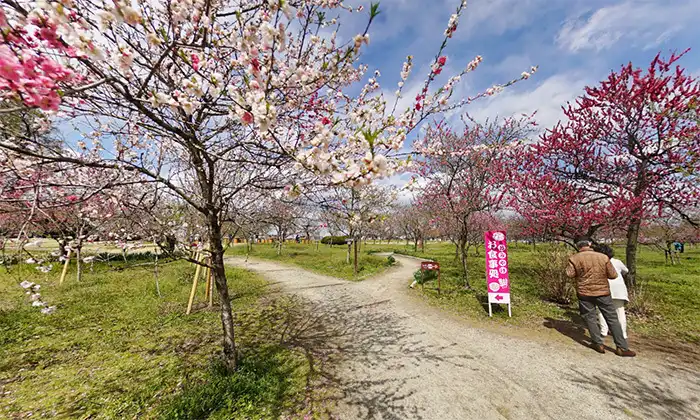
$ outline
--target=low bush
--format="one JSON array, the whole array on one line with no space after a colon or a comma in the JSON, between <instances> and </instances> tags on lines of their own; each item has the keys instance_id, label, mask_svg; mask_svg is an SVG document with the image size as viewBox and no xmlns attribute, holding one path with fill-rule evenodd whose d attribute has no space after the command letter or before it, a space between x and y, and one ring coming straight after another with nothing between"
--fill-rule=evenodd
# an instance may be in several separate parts
<instances>
[{"instance_id":1,"label":"low bush","mask_svg":"<svg viewBox=\"0 0 700 420\"><path fill-rule=\"evenodd\" d=\"M428 271L416 270L413 275L415 281L419 284L423 284L429 281L436 280L437 278L437 271L432 270Z\"/></svg>"},{"instance_id":2,"label":"low bush","mask_svg":"<svg viewBox=\"0 0 700 420\"><path fill-rule=\"evenodd\" d=\"M394 255L390 255L387 257L387 261L388 265L394 265L396 263L396 259L392 256Z\"/></svg>"},{"instance_id":3,"label":"low bush","mask_svg":"<svg viewBox=\"0 0 700 420\"><path fill-rule=\"evenodd\" d=\"M322 238L321 242L322 244L339 245L344 245L347 243L348 237L346 236L327 236L323 238Z\"/></svg>"},{"instance_id":4,"label":"low bush","mask_svg":"<svg viewBox=\"0 0 700 420\"><path fill-rule=\"evenodd\" d=\"M570 304L574 297L574 287L573 280L567 277L565 271L571 251L564 246L552 245L552 246L544 247L537 250L534 265L534 272L536 280L543 298L550 301L560 304Z\"/></svg>"},{"instance_id":5,"label":"low bush","mask_svg":"<svg viewBox=\"0 0 700 420\"><path fill-rule=\"evenodd\" d=\"M635 287L629 289L630 301L625 311L639 319L646 319L654 317L653 302L653 297L647 290L645 283L638 281Z\"/></svg>"}]
</instances>

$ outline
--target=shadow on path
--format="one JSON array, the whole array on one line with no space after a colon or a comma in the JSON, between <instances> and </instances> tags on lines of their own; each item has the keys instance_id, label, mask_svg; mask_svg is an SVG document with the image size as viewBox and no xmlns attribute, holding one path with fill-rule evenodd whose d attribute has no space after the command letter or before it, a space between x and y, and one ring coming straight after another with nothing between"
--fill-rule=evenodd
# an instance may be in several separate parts
<instances>
[{"instance_id":1,"label":"shadow on path","mask_svg":"<svg viewBox=\"0 0 700 420\"><path fill-rule=\"evenodd\" d=\"M403 377L396 375L396 371L409 364L449 364L462 367L465 361L474 358L466 354L449 355L445 350L450 346L425 345L420 334L407 331L401 318L387 311L382 311L380 307L391 304L387 301L368 302L358 306L356 300L343 295L330 297L322 302L311 304L296 296L287 298L282 312L278 308L268 312L275 319L268 319L270 326L282 345L302 352L311 368L307 381L306 411L310 414L341 414L340 418L374 419L431 419L430 415L415 401L409 401L417 392L409 383L419 381L417 377Z\"/></svg>"},{"instance_id":2,"label":"shadow on path","mask_svg":"<svg viewBox=\"0 0 700 420\"><path fill-rule=\"evenodd\" d=\"M691 389L687 391L696 396L688 399L681 398L674 392L672 387L667 381L668 373L656 371L651 375L653 379L644 379L620 369L605 370L597 374L587 374L572 368L571 381L583 387L597 391L608 396L610 404L631 418L646 419L700 419L700 413L695 410L700 397L700 379L689 385Z\"/></svg>"}]
</instances>

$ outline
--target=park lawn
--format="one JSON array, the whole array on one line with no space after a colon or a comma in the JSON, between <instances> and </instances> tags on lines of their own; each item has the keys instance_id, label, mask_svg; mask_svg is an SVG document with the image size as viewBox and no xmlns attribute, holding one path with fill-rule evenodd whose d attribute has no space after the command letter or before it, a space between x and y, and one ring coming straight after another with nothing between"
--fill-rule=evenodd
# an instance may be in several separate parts
<instances>
[{"instance_id":1,"label":"park lawn","mask_svg":"<svg viewBox=\"0 0 700 420\"><path fill-rule=\"evenodd\" d=\"M16 269L9 275L3 267L0 276L0 418L66 418L260 419L275 419L286 413L292 413L302 405L309 371L306 359L299 352L281 347L279 337L267 336L269 329L260 313L269 310L263 294L267 283L261 278L247 271L229 268L227 274L237 321L237 338L242 360L240 370L231 376L223 372L216 360L220 348L221 326L216 301L213 309L207 309L204 300L204 285L200 282L195 309L189 317L185 314L194 268L182 261L160 266L161 299L156 294L152 266L131 268L118 272L96 263L93 272L87 271L81 283L77 283L71 270L65 283L58 286L59 266L46 276L25 265L22 278L41 284L42 295L49 304L59 306L55 314L45 316L32 306L20 287Z\"/></svg>"},{"instance_id":2,"label":"park lawn","mask_svg":"<svg viewBox=\"0 0 700 420\"><path fill-rule=\"evenodd\" d=\"M682 257L682 264L674 266L666 265L663 254L642 246L639 255L638 279L644 291L647 314L642 317L629 315L628 328L633 335L655 339L700 344L700 253L700 247L687 247ZM464 290L459 263L455 258L454 246L447 242L431 242L426 244L425 254L403 244L368 244L367 251L389 251L436 260L442 264L442 293L438 294L435 282L427 284L424 289L418 288L416 292L432 304L472 318L488 319L487 299L483 247L478 257L472 250L469 254L469 276L472 290ZM520 244L510 244L509 261L511 277L511 293L513 317L508 319L506 307L495 306L494 318L500 323L532 327L538 327L548 324L553 320L574 321L579 320L577 304L561 305L543 300L534 274L534 262L537 257L531 246ZM624 258L624 249L619 247L615 251Z\"/></svg>"},{"instance_id":3,"label":"park lawn","mask_svg":"<svg viewBox=\"0 0 700 420\"><path fill-rule=\"evenodd\" d=\"M254 244L250 256L298 266L317 273L354 281L359 281L380 273L390 266L386 257L381 257L368 254L363 247L358 252L358 277L354 276L352 260L350 264L346 264L347 245L336 246L309 244L285 243L281 255L277 255L276 244ZM228 249L227 254L232 255L244 256L248 253L246 245L236 245Z\"/></svg>"}]
</instances>

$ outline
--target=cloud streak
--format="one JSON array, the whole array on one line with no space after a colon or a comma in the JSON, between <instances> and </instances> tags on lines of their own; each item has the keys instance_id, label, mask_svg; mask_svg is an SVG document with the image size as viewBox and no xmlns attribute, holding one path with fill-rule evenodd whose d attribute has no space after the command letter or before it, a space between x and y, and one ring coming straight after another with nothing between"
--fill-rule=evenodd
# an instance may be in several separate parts
<instances>
[{"instance_id":1,"label":"cloud streak","mask_svg":"<svg viewBox=\"0 0 700 420\"><path fill-rule=\"evenodd\" d=\"M634 46L649 49L655 48L680 33L689 25L693 24L700 13L700 4L697 0L673 1L667 1L631 0L597 9L587 18L581 15L571 18L565 22L556 38L557 44L562 48L574 53L586 50L603 51L623 42L628 46Z\"/></svg>"}]
</instances>

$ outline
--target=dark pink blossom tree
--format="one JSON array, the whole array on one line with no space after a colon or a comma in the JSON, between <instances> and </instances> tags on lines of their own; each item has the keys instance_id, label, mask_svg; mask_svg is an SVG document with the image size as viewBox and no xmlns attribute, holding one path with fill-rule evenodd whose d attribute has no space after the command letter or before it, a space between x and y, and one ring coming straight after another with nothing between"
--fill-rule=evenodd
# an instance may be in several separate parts
<instances>
[{"instance_id":1,"label":"dark pink blossom tree","mask_svg":"<svg viewBox=\"0 0 700 420\"><path fill-rule=\"evenodd\" d=\"M699 222L688 210L696 206L700 198L699 160L700 152L700 131L698 127L700 83L676 63L684 54L673 54L668 60L656 55L645 72L629 63L595 87L586 87L584 95L563 109L568 121L561 122L542 136L539 142L516 151L521 164L518 178L512 183L518 187L514 195L522 215L536 221L540 228L569 237L586 234L592 236L603 227L624 229L626 240L626 255L630 284L636 283L636 261L640 230L644 221L669 211L694 226Z\"/></svg>"}]
</instances>

